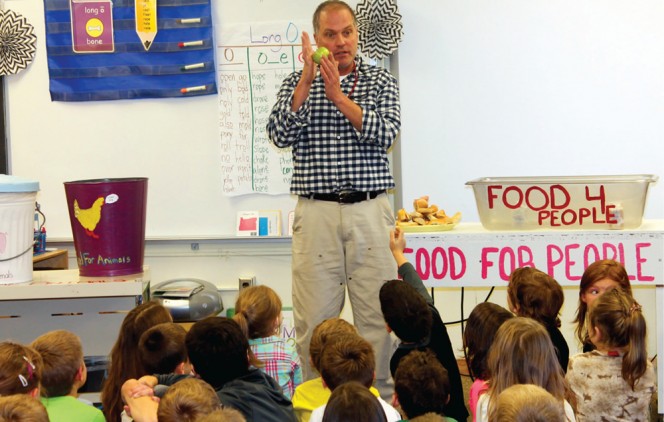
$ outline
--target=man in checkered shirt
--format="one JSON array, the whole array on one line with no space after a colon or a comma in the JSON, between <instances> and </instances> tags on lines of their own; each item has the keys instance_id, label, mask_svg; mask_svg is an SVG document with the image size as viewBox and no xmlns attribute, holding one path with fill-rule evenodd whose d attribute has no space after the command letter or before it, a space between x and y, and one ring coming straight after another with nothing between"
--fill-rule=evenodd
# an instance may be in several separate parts
<instances>
[{"instance_id":1,"label":"man in checkered shirt","mask_svg":"<svg viewBox=\"0 0 664 422\"><path fill-rule=\"evenodd\" d=\"M292 147L294 167L290 193L300 196L295 210L292 247L293 304L298 350L304 364L307 360L311 333L316 325L327 318L339 316L343 305L347 286L355 323L361 335L372 344L376 353L376 386L385 398L392 394L392 385L389 370L389 361L393 348L381 314L378 293L383 281L397 278L397 271L389 249L389 231L394 225L394 214L385 191L395 186L388 166L387 151L392 145L400 128L399 90L396 80L387 70L369 65L357 56L358 32L354 11L344 1L328 0L319 5L313 16L314 37L317 45L326 47L331 52L316 65L312 59L313 50L307 32L302 34L304 68L292 74L283 82L267 126L268 136L278 148ZM309 365L303 365L304 380L315 377Z\"/></svg>"}]
</instances>

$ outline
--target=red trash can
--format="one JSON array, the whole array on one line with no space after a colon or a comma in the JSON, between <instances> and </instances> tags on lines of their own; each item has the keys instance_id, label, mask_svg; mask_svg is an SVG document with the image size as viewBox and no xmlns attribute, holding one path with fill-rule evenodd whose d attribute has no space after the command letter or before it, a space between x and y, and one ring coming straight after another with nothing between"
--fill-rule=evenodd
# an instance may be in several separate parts
<instances>
[{"instance_id":1,"label":"red trash can","mask_svg":"<svg viewBox=\"0 0 664 422\"><path fill-rule=\"evenodd\" d=\"M143 269L147 196L147 178L116 178L73 181L64 184L80 276L97 277L113 277L141 273Z\"/></svg>"}]
</instances>

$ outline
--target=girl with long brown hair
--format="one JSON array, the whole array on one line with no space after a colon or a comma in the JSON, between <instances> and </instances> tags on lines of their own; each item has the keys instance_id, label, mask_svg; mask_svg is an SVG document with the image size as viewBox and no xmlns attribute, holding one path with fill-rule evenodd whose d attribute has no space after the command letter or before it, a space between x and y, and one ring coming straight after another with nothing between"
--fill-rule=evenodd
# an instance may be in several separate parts
<instances>
[{"instance_id":1,"label":"girl with long brown hair","mask_svg":"<svg viewBox=\"0 0 664 422\"><path fill-rule=\"evenodd\" d=\"M488 363L490 376L488 392L480 397L477 407L477 421L486 422L499 394L510 386L517 384L532 384L542 387L554 396L558 401L563 409L568 421L575 421L574 411L567 399L573 397L567 385L550 338L546 330L542 324L533 319L525 317L515 317L506 321L500 326L489 352Z\"/></svg>"},{"instance_id":2,"label":"girl with long brown hair","mask_svg":"<svg viewBox=\"0 0 664 422\"><path fill-rule=\"evenodd\" d=\"M172 318L168 310L159 303L151 301L136 307L129 312L121 324L117 340L111 351L107 375L102 385L101 398L104 414L108 422L120 422L123 409L121 394L122 384L127 380L133 378L137 379L146 374L140 359L138 351L138 346L141 335L148 329L158 324L166 322L172 322Z\"/></svg>"}]
</instances>

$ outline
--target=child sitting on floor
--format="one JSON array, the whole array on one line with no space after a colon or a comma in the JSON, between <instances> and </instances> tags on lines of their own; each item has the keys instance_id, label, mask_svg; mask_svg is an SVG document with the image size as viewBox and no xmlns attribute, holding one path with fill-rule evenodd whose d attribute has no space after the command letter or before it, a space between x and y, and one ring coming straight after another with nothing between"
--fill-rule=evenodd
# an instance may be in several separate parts
<instances>
[{"instance_id":1,"label":"child sitting on floor","mask_svg":"<svg viewBox=\"0 0 664 422\"><path fill-rule=\"evenodd\" d=\"M466 352L466 361L471 375L474 379L469 391L469 406L473 422L476 420L476 407L480 396L488 390L488 384L489 374L487 360L490 347L494 340L495 335L502 323L513 317L512 313L500 306L490 302L484 302L475 306L468 318L463 335L463 341Z\"/></svg>"},{"instance_id":2,"label":"child sitting on floor","mask_svg":"<svg viewBox=\"0 0 664 422\"><path fill-rule=\"evenodd\" d=\"M531 318L542 324L548 333L554 346L557 358L564 373L567 369L569 354L569 348L565 339L559 329L560 325L559 313L564 301L564 296L562 288L554 278L543 272L534 268L524 267L515 269L511 274L507 290L508 298L508 307L518 316Z\"/></svg>"},{"instance_id":3,"label":"child sitting on floor","mask_svg":"<svg viewBox=\"0 0 664 422\"><path fill-rule=\"evenodd\" d=\"M123 405L121 397L121 388L125 380L142 376L148 373L144 369L137 350L140 337L144 332L153 326L165 322L172 322L172 318L168 310L156 301L150 301L134 307L124 318L119 331L117 339L110 353L110 358L105 379L102 384L101 398L103 410L108 422L118 422L122 420Z\"/></svg>"},{"instance_id":4,"label":"child sitting on floor","mask_svg":"<svg viewBox=\"0 0 664 422\"><path fill-rule=\"evenodd\" d=\"M28 395L24 394L15 394L13 395L0 397L0 422L49 422L49 418L46 410L39 400Z\"/></svg>"},{"instance_id":5,"label":"child sitting on floor","mask_svg":"<svg viewBox=\"0 0 664 422\"><path fill-rule=\"evenodd\" d=\"M565 414L559 402L552 394L540 387L532 384L517 384L507 388L499 394L495 404L489 417L489 422L566 422Z\"/></svg>"},{"instance_id":6,"label":"child sitting on floor","mask_svg":"<svg viewBox=\"0 0 664 422\"><path fill-rule=\"evenodd\" d=\"M337 387L331 395L324 412L322 422L387 422L386 415L377 397L373 394L361 383L354 381L349 381Z\"/></svg>"},{"instance_id":7,"label":"child sitting on floor","mask_svg":"<svg viewBox=\"0 0 664 422\"><path fill-rule=\"evenodd\" d=\"M612 260L599 260L589 265L582 275L579 287L579 301L575 319L574 321L577 325L575 332L577 337L583 346L583 352L589 352L596 348L589 339L586 324L588 311L594 300L606 292L615 288L622 288L628 295L632 296L631 285L628 275L623 265L616 261Z\"/></svg>"},{"instance_id":8,"label":"child sitting on floor","mask_svg":"<svg viewBox=\"0 0 664 422\"><path fill-rule=\"evenodd\" d=\"M413 351L401 360L395 375L395 391L393 403L395 407L400 406L410 422L432 421L447 422L457 422L454 418L445 417L444 408L449 400L450 387L447 372L429 349L425 351Z\"/></svg>"},{"instance_id":9,"label":"child sitting on floor","mask_svg":"<svg viewBox=\"0 0 664 422\"><path fill-rule=\"evenodd\" d=\"M573 397L568 387L556 356L555 350L548 334L543 325L531 318L515 317L504 322L499 328L489 352L488 365L490 375L489 384L489 390L479 398L476 413L477 422L488 422L488 416L500 393L509 387L516 384L533 384L542 387L554 396L565 413L568 421L575 422L573 407L566 399Z\"/></svg>"},{"instance_id":10,"label":"child sitting on floor","mask_svg":"<svg viewBox=\"0 0 664 422\"><path fill-rule=\"evenodd\" d=\"M309 350L311 366L320 374L320 364L322 353L328 343L333 342L336 337L346 334L358 334L356 327L355 327L345 320L339 317L326 319L315 327L311 337ZM293 396L293 407L297 418L299 422L309 422L312 410L325 404L329 400L331 393L330 389L326 388L323 383L321 376L303 383L297 387ZM371 386L370 390L375 396L379 396L378 390Z\"/></svg>"},{"instance_id":11,"label":"child sitting on floor","mask_svg":"<svg viewBox=\"0 0 664 422\"><path fill-rule=\"evenodd\" d=\"M222 404L239 410L249 422L280 422L295 421L292 404L282 393L279 387L273 379L251 365L249 343L237 323L231 319L220 317L208 317L193 324L186 336L187 352L194 372L214 388ZM154 394L153 389L156 384L171 385L189 376L185 375L169 374L156 376L144 376L140 380L132 379L125 381L122 390L122 398L134 403L136 407L140 405L139 400Z\"/></svg>"},{"instance_id":12,"label":"child sitting on floor","mask_svg":"<svg viewBox=\"0 0 664 422\"><path fill-rule=\"evenodd\" d=\"M5 396L17 394L26 394L38 399L43 366L41 357L38 352L31 347L9 341L5 341L0 344L0 396Z\"/></svg>"},{"instance_id":13,"label":"child sitting on floor","mask_svg":"<svg viewBox=\"0 0 664 422\"><path fill-rule=\"evenodd\" d=\"M43 334L33 341L31 345L42 357L43 364L41 388L41 400L46 408L51 422L68 422L73 420L93 422L105 422L104 414L98 409L78 400L78 389L85 384L87 377L87 369L84 363L82 345L77 335L65 330L57 330Z\"/></svg>"},{"instance_id":14,"label":"child sitting on floor","mask_svg":"<svg viewBox=\"0 0 664 422\"><path fill-rule=\"evenodd\" d=\"M387 326L401 341L390 361L390 369L393 376L401 359L414 350L421 350L428 349L432 350L440 362L447 370L450 383L450 400L445 409L445 414L459 421L465 421L469 415L464 403L463 389L457 362L447 330L438 311L434 305L432 299L415 269L405 257L404 252L406 245L404 233L397 227L390 235L390 248L398 267L398 274L404 280L390 280L383 285L379 294L381 309Z\"/></svg>"},{"instance_id":15,"label":"child sitting on floor","mask_svg":"<svg viewBox=\"0 0 664 422\"><path fill-rule=\"evenodd\" d=\"M144 369L147 374L164 374L168 373L187 374L191 373L191 366L189 362L185 343L186 331L181 325L170 322L159 324L149 329L142 334L139 340L138 350Z\"/></svg>"},{"instance_id":16,"label":"child sitting on floor","mask_svg":"<svg viewBox=\"0 0 664 422\"><path fill-rule=\"evenodd\" d=\"M276 380L281 387L285 396L290 399L294 392L296 387L302 383L302 371L300 367L300 361L294 346L290 344L280 336L282 305L281 300L274 290L266 286L252 286L241 290L235 304L235 313L233 317L249 340L250 347L256 359L262 363L261 370Z\"/></svg>"},{"instance_id":17,"label":"child sitting on floor","mask_svg":"<svg viewBox=\"0 0 664 422\"><path fill-rule=\"evenodd\" d=\"M360 383L368 390L373 383L375 376L375 355L371 344L357 334L347 334L334 338L334 341L327 343L323 352L320 365L323 382L333 392L339 386L350 381L356 381ZM384 411L388 422L396 422L402 419L399 412L379 397L377 397ZM310 422L321 422L325 411L325 404L312 412Z\"/></svg>"},{"instance_id":18,"label":"child sitting on floor","mask_svg":"<svg viewBox=\"0 0 664 422\"><path fill-rule=\"evenodd\" d=\"M577 398L577 420L582 421L608 420L613 421L649 421L649 407L652 395L656 390L656 376L652 365L647 357L646 346L646 323L639 304L627 293L619 289L613 289L598 297L590 308L588 323L589 339L595 345L596 350L573 356L570 361L566 377Z\"/></svg>"}]
</instances>

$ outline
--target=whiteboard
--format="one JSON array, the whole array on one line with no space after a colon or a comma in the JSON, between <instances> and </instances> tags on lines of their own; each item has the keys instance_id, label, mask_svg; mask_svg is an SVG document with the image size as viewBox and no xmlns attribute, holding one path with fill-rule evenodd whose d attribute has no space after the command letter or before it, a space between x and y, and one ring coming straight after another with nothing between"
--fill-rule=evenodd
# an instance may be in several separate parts
<instances>
[{"instance_id":1,"label":"whiteboard","mask_svg":"<svg viewBox=\"0 0 664 422\"><path fill-rule=\"evenodd\" d=\"M295 198L288 194L274 195L249 194L235 197L224 196L220 168L219 114L218 97L214 95L180 99L153 99L122 101L67 103L50 101L48 89L48 71L44 35L43 1L5 0L4 7L23 15L34 26L38 40L35 60L25 71L6 78L6 99L10 170L11 174L40 181L38 201L47 218L48 237L52 240L72 239L64 191L63 182L86 179L126 177L149 177L146 238L197 238L234 236L236 212L249 210L278 209L282 211L282 222L286 222L288 213L294 208ZM213 0L214 25L289 20L310 22L318 0L248 0L240 2L229 0Z\"/></svg>"},{"instance_id":2,"label":"whiteboard","mask_svg":"<svg viewBox=\"0 0 664 422\"><path fill-rule=\"evenodd\" d=\"M628 4L617 0L560 1L530 0L487 1L414 0L398 2L404 25L404 39L400 46L398 62L402 104L402 132L395 152L398 202L408 205L419 195L429 194L432 202L452 213L462 211L465 221L478 221L472 190L463 186L467 180L489 176L662 173L664 128L664 25L664 3L654 0L637 0ZM5 78L10 167L11 173L40 181L41 189L38 199L47 215L50 239L71 238L63 187L63 181L105 177L149 176L147 237L179 238L233 236L236 211L256 209L282 209L284 219L296 201L289 195L261 195L223 196L219 167L218 103L216 95L184 99L73 103L53 103L49 100L42 1L5 0L4 6L24 15L35 27L38 38L37 55L28 70ZM216 25L283 20L309 20L318 0L214 0L213 7ZM660 183L651 188L645 218L664 218L664 191Z\"/></svg>"},{"instance_id":3,"label":"whiteboard","mask_svg":"<svg viewBox=\"0 0 664 422\"><path fill-rule=\"evenodd\" d=\"M407 208L414 198L427 194L431 201L451 214L460 210L464 221L479 221L472 190L463 184L479 177L514 176L649 174L662 176L664 164L662 141L664 137L664 3L657 0L637 0L629 2L618 0L500 0L411 0L398 2L403 18L405 36L399 50L399 73L402 111L401 150L402 196ZM662 218L664 214L664 190L661 182L651 187L645 213L646 218Z\"/></svg>"}]
</instances>

